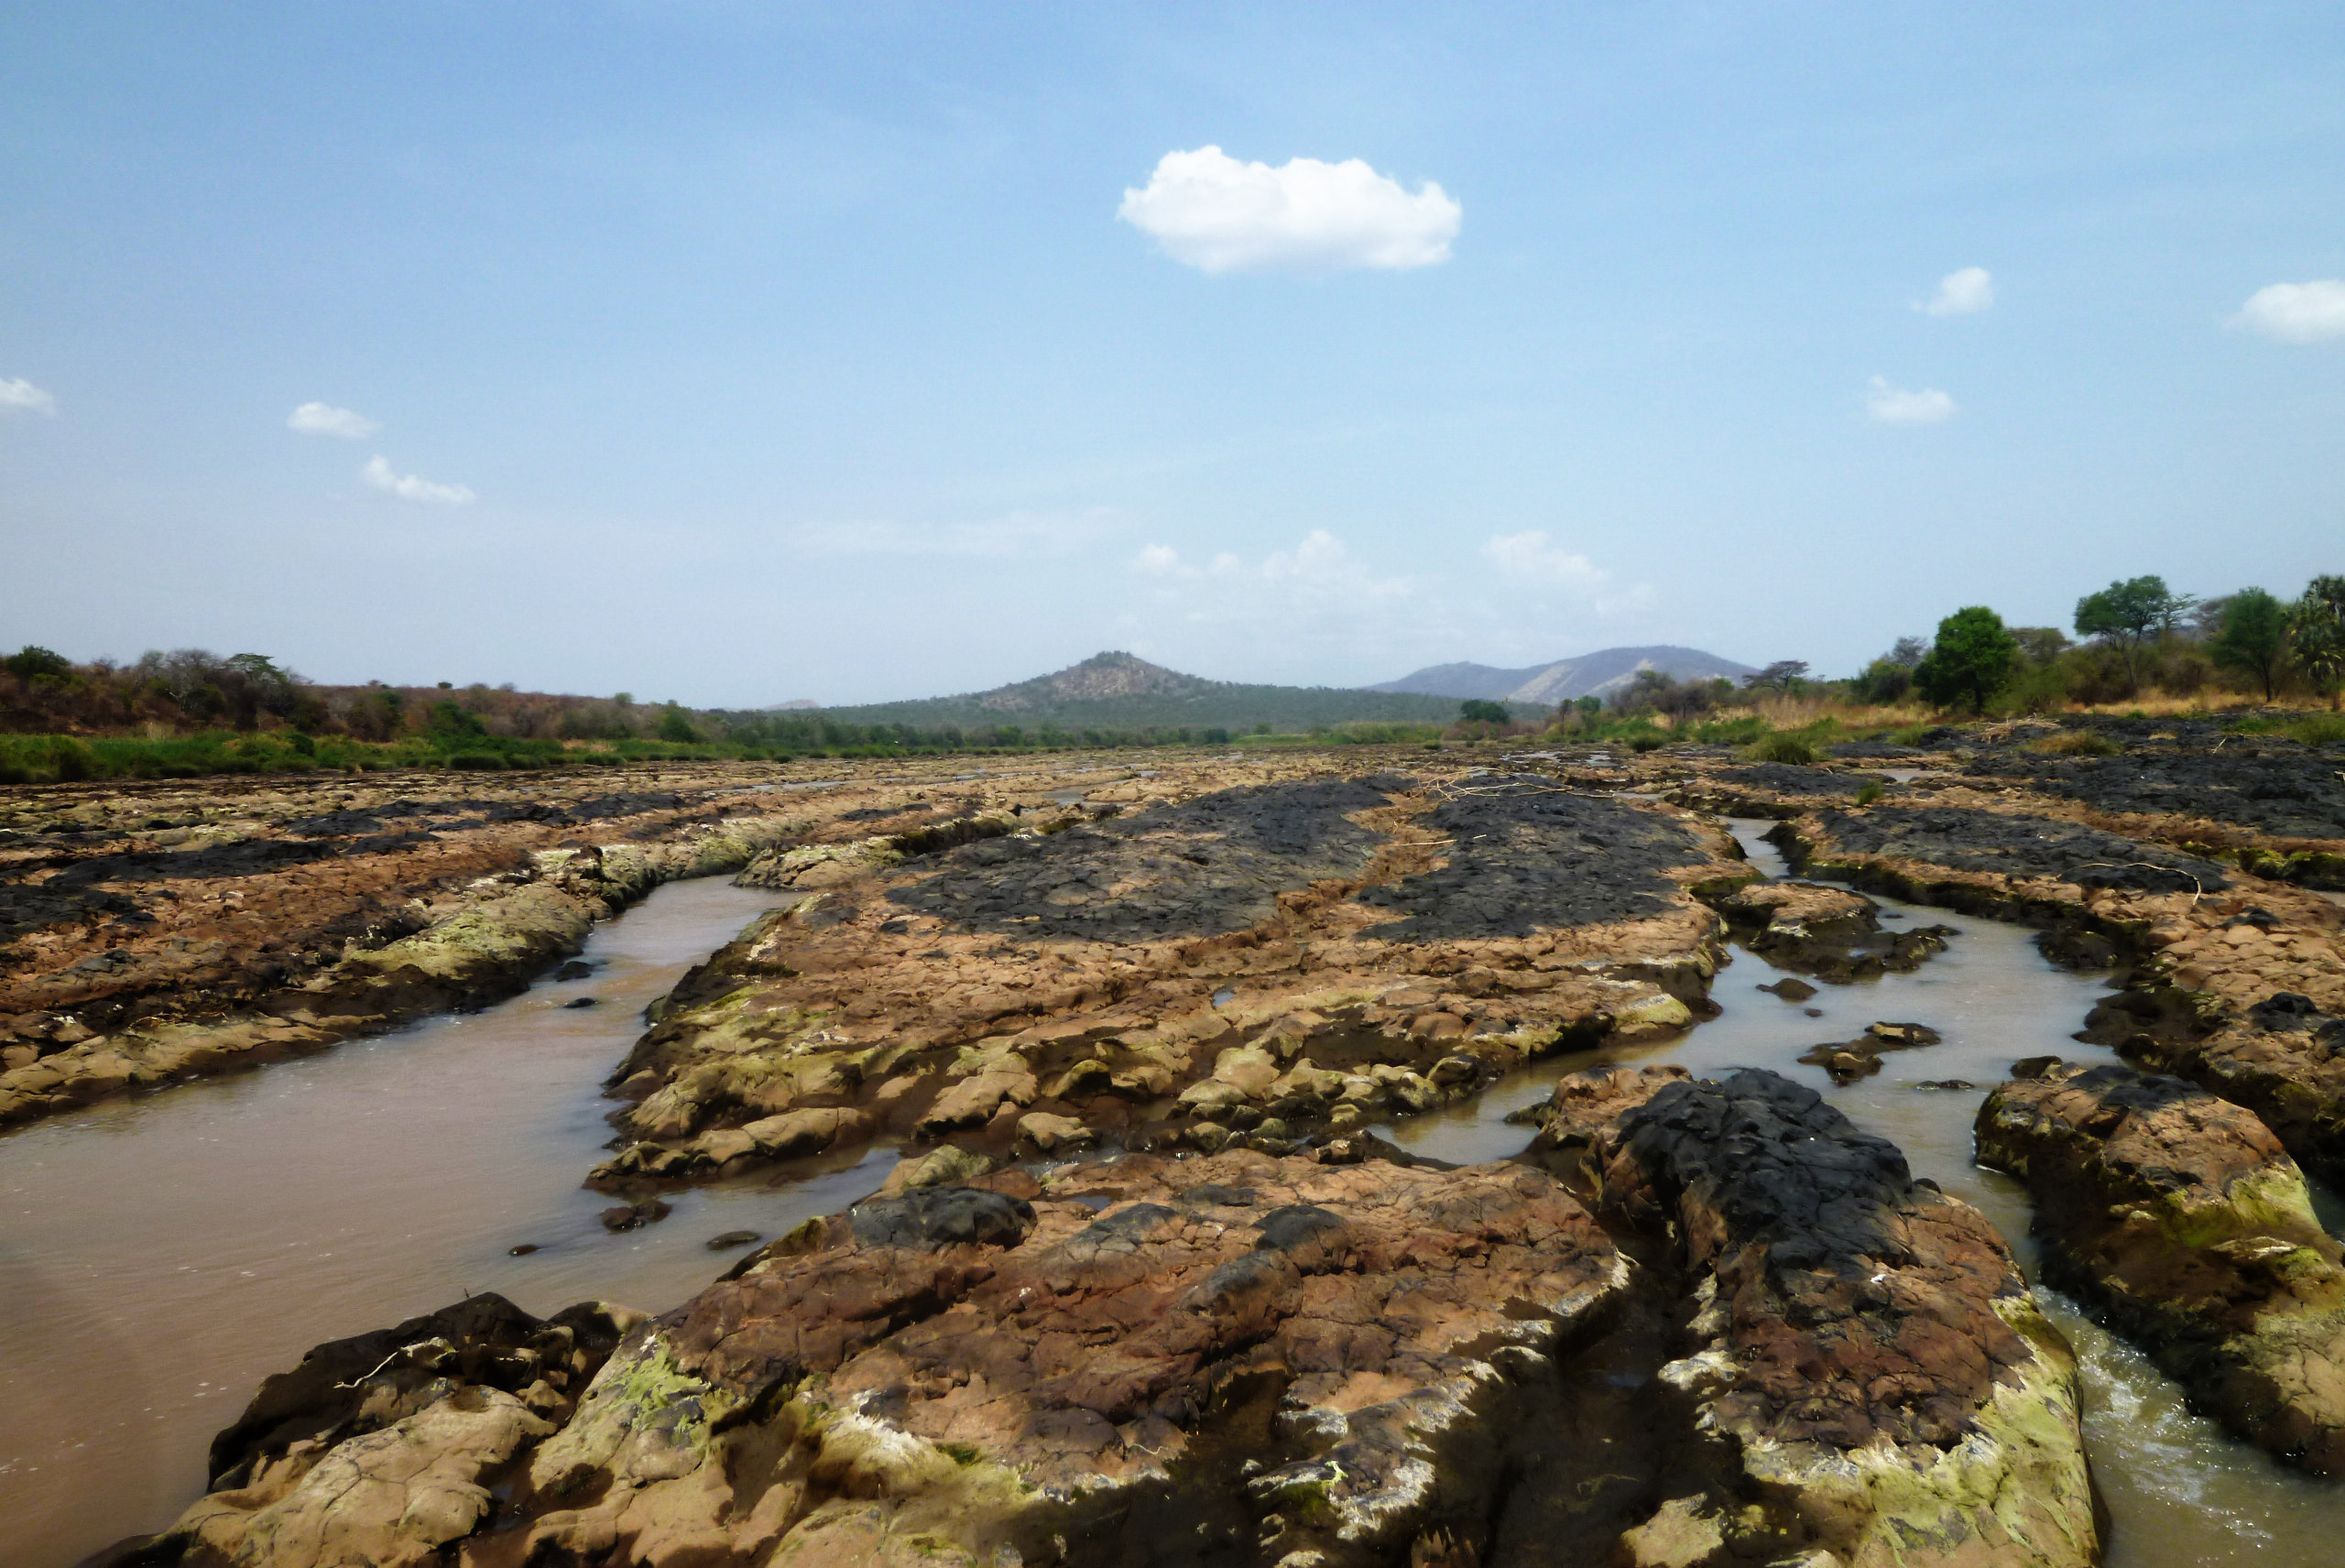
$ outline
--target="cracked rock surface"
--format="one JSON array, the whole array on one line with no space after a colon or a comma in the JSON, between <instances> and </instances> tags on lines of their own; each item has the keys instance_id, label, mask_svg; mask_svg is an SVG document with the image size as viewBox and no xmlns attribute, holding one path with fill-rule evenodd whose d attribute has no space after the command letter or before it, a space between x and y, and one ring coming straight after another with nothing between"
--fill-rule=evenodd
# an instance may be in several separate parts
<instances>
[{"instance_id":1,"label":"cracked rock surface","mask_svg":"<svg viewBox=\"0 0 2345 1568\"><path fill-rule=\"evenodd\" d=\"M2233 1431L2290 1462L2324 1475L2345 1473L2345 1274L2339 1244L2318 1225L2299 1168L2254 1114L2187 1083L2115 1065L2023 1063L2023 1075L1994 1089L1976 1124L1980 1160L2026 1181L2038 1232L2051 1244L2053 1273L2097 1307Z\"/></svg>"}]
</instances>

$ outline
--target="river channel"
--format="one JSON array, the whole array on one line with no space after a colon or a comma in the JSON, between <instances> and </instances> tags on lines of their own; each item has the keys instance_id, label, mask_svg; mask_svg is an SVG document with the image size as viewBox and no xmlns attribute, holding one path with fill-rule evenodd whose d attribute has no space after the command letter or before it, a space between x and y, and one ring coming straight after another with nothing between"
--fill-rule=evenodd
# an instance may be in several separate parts
<instances>
[{"instance_id":1,"label":"river channel","mask_svg":"<svg viewBox=\"0 0 2345 1568\"><path fill-rule=\"evenodd\" d=\"M641 1031L640 1009L773 900L714 880L671 885L591 936L587 980L539 985L504 1004L243 1075L112 1103L0 1138L0 1555L11 1568L63 1568L111 1541L166 1525L203 1486L202 1453L261 1380L322 1340L376 1328L489 1289L540 1314L592 1296L660 1311L694 1293L725 1266L706 1240L737 1227L770 1236L873 1190L896 1157L892 1150L757 1182L676 1193L669 1220L615 1236L596 1217L609 1201L578 1186L609 1135L598 1083ZM1469 1105L1381 1128L1402 1146L1456 1161L1504 1159L1526 1146L1530 1131L1504 1116L1543 1097L1555 1076L1603 1059L1677 1062L1701 1074L1761 1065L1816 1086L1861 1126L1900 1144L1914 1170L1987 1212L2033 1268L2026 1200L2016 1183L1971 1164L1970 1126L1983 1092L2023 1055L2109 1056L2071 1038L2106 982L2049 964L2023 927L1880 899L1892 919L1955 927L1951 948L1913 974L1831 986L1795 1005L1757 989L1785 973L1738 947L1712 992L1722 1011L1674 1041L1551 1060ZM2336 1561L2345 1535L2345 1487L2296 1475L2188 1412L2173 1386L2063 1297L2046 1304L2081 1357L2092 1463L2110 1512L2110 1568L2315 1564ZM1925 1022L1944 1034L1942 1045L1888 1057L1883 1073L1843 1088L1794 1059L1816 1041L1849 1039L1876 1019ZM1783 876L1783 864L1752 822L1731 824L1761 869ZM1950 1078L1980 1089L1922 1089L1915 1083ZM2323 1192L2324 1221L2345 1218Z\"/></svg>"},{"instance_id":2,"label":"river channel","mask_svg":"<svg viewBox=\"0 0 2345 1568\"><path fill-rule=\"evenodd\" d=\"M579 1186L610 1134L599 1083L642 1031L641 1009L775 899L713 878L669 885L589 937L586 980L537 985L512 1000L258 1071L103 1105L0 1137L0 1560L8 1568L62 1568L122 1536L160 1529L202 1491L209 1438L237 1415L260 1381L321 1341L377 1328L489 1290L540 1314L588 1297L662 1310L697 1291L726 1266L706 1240L736 1227L772 1236L810 1214L837 1208L879 1184L894 1153L772 1187L753 1184L677 1193L672 1216L643 1230L611 1235L597 1217L612 1202Z\"/></svg>"},{"instance_id":3,"label":"river channel","mask_svg":"<svg viewBox=\"0 0 2345 1568\"><path fill-rule=\"evenodd\" d=\"M2055 966L2042 956L2028 928L1875 897L1892 924L1947 924L1959 934L1917 971L1841 985L1817 984L1816 996L1794 1005L1760 989L1789 974L1738 945L1711 990L1721 1014L1671 1042L1551 1059L1473 1103L1378 1129L1412 1151L1463 1162L1504 1159L1527 1147L1531 1129L1504 1116L1544 1098L1554 1078L1605 1060L1680 1063L1699 1076L1761 1066L1814 1087L1860 1127L1899 1144L1914 1171L1982 1210L2011 1240L2032 1277L2035 1263L2028 1203L2020 1182L1973 1164L1972 1123L1985 1094L2018 1058L2056 1053L2076 1061L2117 1061L2113 1052L2072 1039L2107 982ZM2107 1568L2307 1568L2345 1561L2345 1486L2291 1472L2187 1410L2176 1388L2138 1352L2100 1327L2065 1296L2044 1291L2046 1311L2078 1352L2084 1386L2088 1450L2110 1517ZM1880 1073L1840 1088L1796 1058L1815 1043L1851 1039L1873 1020L1925 1022L1945 1037L1937 1047L1889 1054ZM1761 837L1771 822L1729 822L1756 866L1773 877L1789 874L1779 854ZM2339 1235L2345 1207L2316 1187L2324 1225ZM1922 1089L1916 1083L1967 1080L1976 1090Z\"/></svg>"}]
</instances>

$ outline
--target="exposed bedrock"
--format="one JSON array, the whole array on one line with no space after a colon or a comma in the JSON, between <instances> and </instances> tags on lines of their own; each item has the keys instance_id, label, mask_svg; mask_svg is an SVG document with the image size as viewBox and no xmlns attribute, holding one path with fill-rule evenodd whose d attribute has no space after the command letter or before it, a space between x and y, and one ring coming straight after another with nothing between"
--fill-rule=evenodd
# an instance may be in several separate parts
<instances>
[{"instance_id":1,"label":"exposed bedrock","mask_svg":"<svg viewBox=\"0 0 2345 1568\"><path fill-rule=\"evenodd\" d=\"M1858 893L1801 882L1767 882L1741 887L1718 900L1716 905L1736 936L1750 949L1776 965L1840 984L1889 972L1910 972L1944 949L1955 930L1940 923L1896 931L1883 928L1878 904Z\"/></svg>"},{"instance_id":2,"label":"exposed bedrock","mask_svg":"<svg viewBox=\"0 0 2345 1568\"><path fill-rule=\"evenodd\" d=\"M2294 1464L2327 1475L2345 1472L2345 1278L2338 1245L2317 1223L2300 1170L2255 1115L2181 1080L2114 1066L2033 1062L1988 1097L1976 1122L1979 1160L2026 1181L2053 1277L2093 1304L2231 1430Z\"/></svg>"},{"instance_id":3,"label":"exposed bedrock","mask_svg":"<svg viewBox=\"0 0 2345 1568\"><path fill-rule=\"evenodd\" d=\"M2048 818L1950 806L1920 811L1822 811L1780 826L1775 836L1797 865L1925 901L2001 915L2045 927L2045 950L2057 958L2121 961L2122 990L2095 1007L2086 1037L2115 1048L2137 1066L2185 1077L2255 1112L2304 1167L2328 1179L2345 1179L2345 910L2318 893L2241 874L2184 852Z\"/></svg>"},{"instance_id":4,"label":"exposed bedrock","mask_svg":"<svg viewBox=\"0 0 2345 1568\"><path fill-rule=\"evenodd\" d=\"M704 789L693 794L573 798L566 801L397 800L359 810L130 836L115 853L91 855L77 844L49 855L0 846L0 890L43 905L0 983L0 1124L27 1120L130 1090L213 1074L389 1028L431 1012L489 1003L520 991L551 962L576 952L594 924L669 880L739 868L763 849L807 832L802 818L718 815ZM111 946L48 974L40 966L84 950L87 928L118 918ZM575 830L627 825L638 838L588 845ZM105 912L48 908L67 896L111 900ZM378 833L387 821L409 824L405 834ZM730 791L731 804L760 798Z\"/></svg>"},{"instance_id":5,"label":"exposed bedrock","mask_svg":"<svg viewBox=\"0 0 2345 1568\"><path fill-rule=\"evenodd\" d=\"M405 1417L418 1475L469 1469L495 1496L486 1510L442 1509L404 1528L467 1564L1319 1563L1478 1561L1526 1416L1552 1398L1556 1359L1593 1332L1629 1289L1630 1269L1583 1207L1547 1175L1511 1164L1451 1171L1382 1164L1332 1166L1240 1151L1185 1162L1147 1156L1061 1171L1047 1188L1008 1172L990 1188L943 1188L871 1201L769 1246L682 1309L632 1330L574 1407L506 1414L493 1435L474 1432L492 1395L467 1385ZM331 1508L300 1534L237 1524L216 1497L196 1506L169 1541L189 1542L188 1560L289 1568L347 1560L321 1548L343 1524ZM315 1462L333 1466L376 1433L343 1443Z\"/></svg>"},{"instance_id":6,"label":"exposed bedrock","mask_svg":"<svg viewBox=\"0 0 2345 1568\"><path fill-rule=\"evenodd\" d=\"M1688 1568L2090 1563L2097 1549L2067 1357L1980 1215L1907 1177L1903 1159L1795 1086L1763 1073L1696 1083L1675 1068L1610 1067L1564 1081L1530 1160L1457 1169L1386 1160L1358 1134L1309 1158L1234 1150L1198 1159L1140 1154L875 1197L765 1246L683 1307L652 1321L583 1308L541 1325L491 1298L319 1351L264 1393L215 1448L216 1490L136 1560L285 1568L357 1561L498 1568L953 1563L1326 1568ZM1597 1191L1627 1253L1571 1189Z\"/></svg>"},{"instance_id":7,"label":"exposed bedrock","mask_svg":"<svg viewBox=\"0 0 2345 1568\"><path fill-rule=\"evenodd\" d=\"M903 1181L958 1180L1020 1153L1064 1155L1090 1143L1284 1153L1312 1138L1471 1097L1504 1073L1554 1051L1668 1034L1697 1016L1720 954L1718 918L1694 892L1715 896L1742 877L1724 835L1674 811L1576 793L1549 779L1476 778L1452 786L1374 776L1280 781L1164 801L1104 821L986 839L921 861L864 862L758 924L684 979L611 1082L623 1144L590 1178L608 1190L711 1176L889 1137L954 1147L909 1160Z\"/></svg>"},{"instance_id":8,"label":"exposed bedrock","mask_svg":"<svg viewBox=\"0 0 2345 1568\"><path fill-rule=\"evenodd\" d=\"M2001 1238L1978 1212L1913 1177L1896 1148L1857 1129L1813 1092L1766 1072L1743 1072L1718 1083L1646 1080L1652 1097L1602 1127L1592 1150L1605 1212L1651 1232L1672 1226L1676 1261L1692 1281L1691 1351L1662 1370L1671 1417L1694 1434L1670 1499L1629 1543L1634 1563L2082 1564L2099 1561L2093 1500L2079 1431L2073 1357L2040 1312Z\"/></svg>"},{"instance_id":9,"label":"exposed bedrock","mask_svg":"<svg viewBox=\"0 0 2345 1568\"><path fill-rule=\"evenodd\" d=\"M317 1346L295 1368L267 1379L238 1421L217 1435L212 1446L210 1490L162 1537L127 1561L203 1565L365 1564L390 1568L442 1563L442 1548L477 1529L497 1508L494 1493L520 1453L561 1426L639 1313L589 1301L540 1321L491 1293L383 1330Z\"/></svg>"}]
</instances>

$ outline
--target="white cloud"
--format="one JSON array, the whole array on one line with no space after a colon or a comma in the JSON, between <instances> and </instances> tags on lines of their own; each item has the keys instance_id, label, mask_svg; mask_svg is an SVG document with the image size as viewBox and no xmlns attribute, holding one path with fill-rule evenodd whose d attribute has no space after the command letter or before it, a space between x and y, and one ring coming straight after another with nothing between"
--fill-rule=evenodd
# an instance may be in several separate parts
<instances>
[{"instance_id":1,"label":"white cloud","mask_svg":"<svg viewBox=\"0 0 2345 1568\"><path fill-rule=\"evenodd\" d=\"M911 524L881 520L813 525L794 530L792 541L806 552L825 555L872 554L989 558L1065 553L1128 527L1125 516L1111 507L1065 513L1014 512L1001 518L943 524Z\"/></svg>"},{"instance_id":2,"label":"white cloud","mask_svg":"<svg viewBox=\"0 0 2345 1568\"><path fill-rule=\"evenodd\" d=\"M362 470L361 477L368 486L403 500L451 506L470 504L476 499L475 493L466 485L437 483L410 474L398 474L383 456L376 455Z\"/></svg>"},{"instance_id":3,"label":"white cloud","mask_svg":"<svg viewBox=\"0 0 2345 1568\"><path fill-rule=\"evenodd\" d=\"M2345 279L2330 278L2297 284L2283 283L2264 287L2251 296L2232 322L2281 343L2305 343L2345 336Z\"/></svg>"},{"instance_id":4,"label":"white cloud","mask_svg":"<svg viewBox=\"0 0 2345 1568\"><path fill-rule=\"evenodd\" d=\"M1519 585L1564 594L1584 601L1600 615L1642 606L1652 597L1649 584L1617 585L1613 574L1584 556L1554 544L1544 530L1532 530L1518 534L1493 537L1483 544L1481 553L1497 566L1509 581Z\"/></svg>"},{"instance_id":5,"label":"white cloud","mask_svg":"<svg viewBox=\"0 0 2345 1568\"><path fill-rule=\"evenodd\" d=\"M1214 146L1163 155L1144 189L1127 189L1117 216L1153 237L1168 256L1210 273L1260 269L1321 272L1349 268L1408 269L1445 261L1460 223L1463 208L1433 181L1412 193L1358 158L1334 164L1299 157L1276 169L1260 162L1240 163Z\"/></svg>"},{"instance_id":6,"label":"white cloud","mask_svg":"<svg viewBox=\"0 0 2345 1568\"><path fill-rule=\"evenodd\" d=\"M1407 598L1415 589L1409 578L1380 578L1327 529L1314 529L1292 550L1275 550L1252 565L1226 551L1201 565L1190 564L1168 545L1150 544L1131 562L1132 570L1194 600L1190 619L1245 618L1268 605L1278 604L1306 611L1361 608Z\"/></svg>"},{"instance_id":7,"label":"white cloud","mask_svg":"<svg viewBox=\"0 0 2345 1568\"><path fill-rule=\"evenodd\" d=\"M289 428L300 433L332 436L354 440L364 439L379 430L378 423L352 410L316 401L301 404L292 411L287 422Z\"/></svg>"},{"instance_id":8,"label":"white cloud","mask_svg":"<svg viewBox=\"0 0 2345 1568\"><path fill-rule=\"evenodd\" d=\"M1958 406L1947 393L1933 388L1910 391L1892 387L1882 376L1872 376L1866 400L1869 416L1877 422L1902 425L1925 425L1943 422L1956 414Z\"/></svg>"},{"instance_id":9,"label":"white cloud","mask_svg":"<svg viewBox=\"0 0 2345 1568\"><path fill-rule=\"evenodd\" d=\"M36 412L53 416L56 410L55 398L51 394L25 379L0 379L0 410Z\"/></svg>"},{"instance_id":10,"label":"white cloud","mask_svg":"<svg viewBox=\"0 0 2345 1568\"><path fill-rule=\"evenodd\" d=\"M1987 269L1975 266L1962 268L1947 275L1940 280L1936 293L1930 301L1916 304L1914 308L1934 316L1945 316L1974 313L1987 310L1994 303L1994 290L1991 277Z\"/></svg>"}]
</instances>

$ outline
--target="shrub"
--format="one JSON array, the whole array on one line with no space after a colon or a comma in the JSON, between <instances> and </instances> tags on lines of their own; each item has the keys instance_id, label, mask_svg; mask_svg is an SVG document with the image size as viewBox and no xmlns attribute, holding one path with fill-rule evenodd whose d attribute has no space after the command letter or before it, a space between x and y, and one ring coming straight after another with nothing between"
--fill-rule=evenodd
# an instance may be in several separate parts
<instances>
[{"instance_id":1,"label":"shrub","mask_svg":"<svg viewBox=\"0 0 2345 1568\"><path fill-rule=\"evenodd\" d=\"M2102 757L2121 754L2122 746L2100 733L2088 728L2066 731L2028 744L2028 749L2049 755Z\"/></svg>"},{"instance_id":2,"label":"shrub","mask_svg":"<svg viewBox=\"0 0 2345 1568\"><path fill-rule=\"evenodd\" d=\"M1884 792L1884 786L1877 781L1870 781L1860 787L1854 798L1855 804L1860 807L1869 806L1881 799Z\"/></svg>"},{"instance_id":3,"label":"shrub","mask_svg":"<svg viewBox=\"0 0 2345 1568\"><path fill-rule=\"evenodd\" d=\"M1789 732L1773 732L1744 748L1744 756L1751 760L1793 765L1811 765L1818 760L1816 749L1807 737Z\"/></svg>"}]
</instances>

